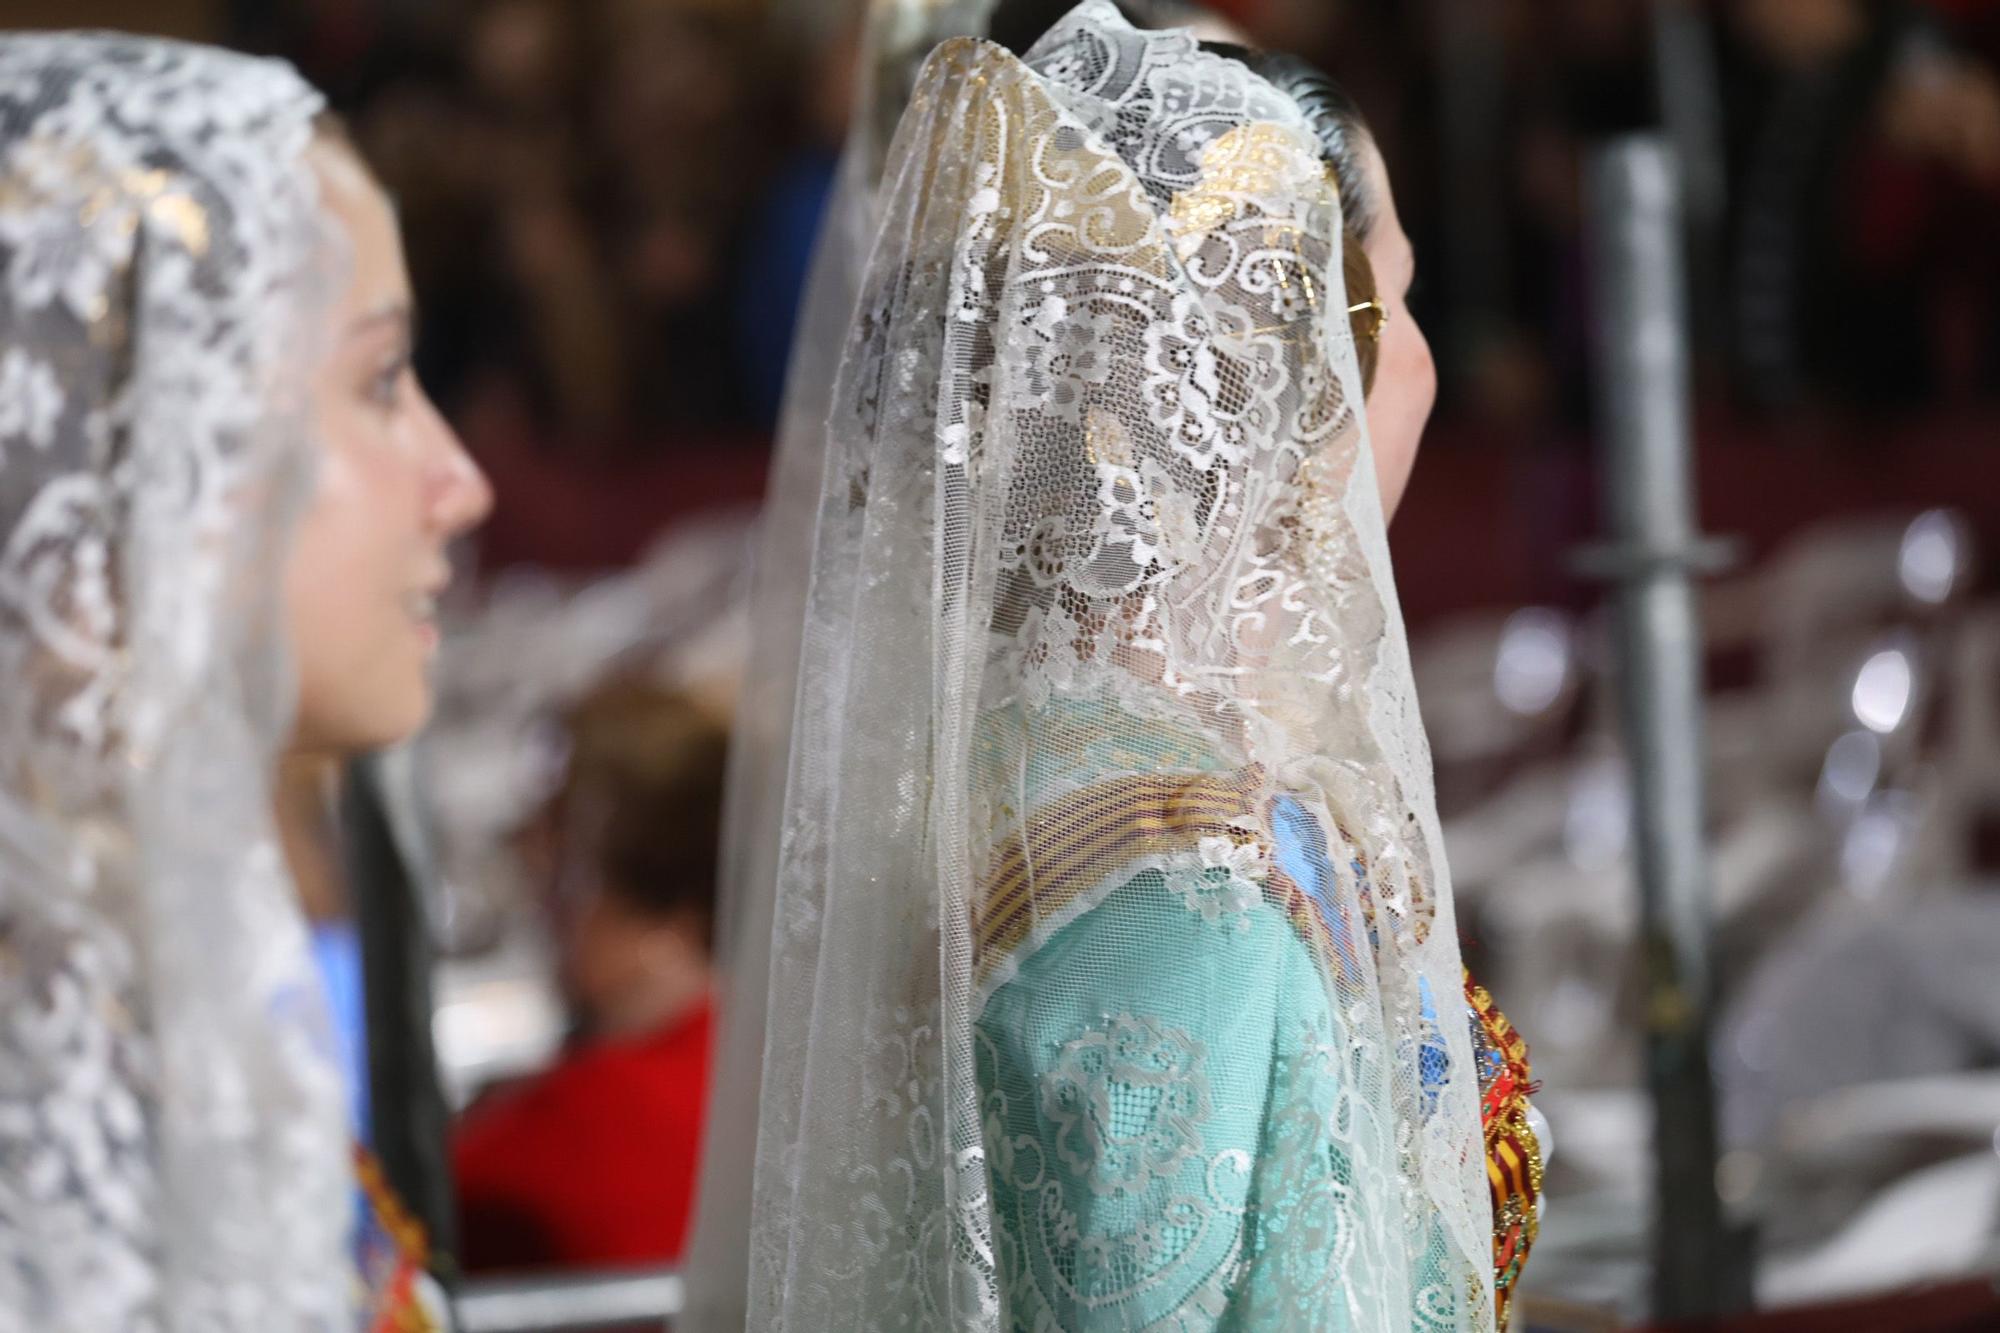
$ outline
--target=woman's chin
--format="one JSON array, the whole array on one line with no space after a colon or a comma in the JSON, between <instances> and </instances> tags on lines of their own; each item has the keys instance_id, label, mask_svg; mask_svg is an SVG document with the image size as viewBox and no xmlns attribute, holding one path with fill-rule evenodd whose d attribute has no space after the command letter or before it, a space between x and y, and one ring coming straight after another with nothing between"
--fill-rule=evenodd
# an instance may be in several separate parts
<instances>
[{"instance_id":1,"label":"woman's chin","mask_svg":"<svg viewBox=\"0 0 2000 1333\"><path fill-rule=\"evenodd\" d=\"M434 702L427 680L409 693L409 697L399 702L394 710L385 709L367 749L379 749L397 745L414 737L429 722Z\"/></svg>"},{"instance_id":2,"label":"woman's chin","mask_svg":"<svg viewBox=\"0 0 2000 1333\"><path fill-rule=\"evenodd\" d=\"M352 698L335 707L312 706L312 700L303 701L291 749L301 752L348 757L391 747L411 738L428 722L433 702L429 684L419 676L415 682L394 691L378 691L370 698Z\"/></svg>"}]
</instances>

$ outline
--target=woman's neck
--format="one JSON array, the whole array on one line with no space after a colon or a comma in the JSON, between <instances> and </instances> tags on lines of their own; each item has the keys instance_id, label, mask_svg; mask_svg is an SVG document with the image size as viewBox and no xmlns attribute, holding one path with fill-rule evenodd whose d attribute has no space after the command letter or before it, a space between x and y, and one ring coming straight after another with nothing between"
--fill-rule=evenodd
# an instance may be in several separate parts
<instances>
[{"instance_id":1,"label":"woman's neck","mask_svg":"<svg viewBox=\"0 0 2000 1333\"><path fill-rule=\"evenodd\" d=\"M341 769L340 760L320 755L290 754L280 758L273 789L273 814L281 850L290 871L302 909L314 923L340 920L350 915L335 818L335 796Z\"/></svg>"}]
</instances>

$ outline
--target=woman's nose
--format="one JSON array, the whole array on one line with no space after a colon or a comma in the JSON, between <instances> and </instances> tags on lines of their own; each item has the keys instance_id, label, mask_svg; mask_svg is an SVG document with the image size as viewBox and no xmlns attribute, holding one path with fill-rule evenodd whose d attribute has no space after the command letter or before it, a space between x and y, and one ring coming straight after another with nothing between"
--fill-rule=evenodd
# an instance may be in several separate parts
<instances>
[{"instance_id":1,"label":"woman's nose","mask_svg":"<svg viewBox=\"0 0 2000 1333\"><path fill-rule=\"evenodd\" d=\"M430 408L437 436L438 460L431 518L436 529L449 536L456 536L477 527L490 514L494 500L491 483L451 428L434 409Z\"/></svg>"}]
</instances>

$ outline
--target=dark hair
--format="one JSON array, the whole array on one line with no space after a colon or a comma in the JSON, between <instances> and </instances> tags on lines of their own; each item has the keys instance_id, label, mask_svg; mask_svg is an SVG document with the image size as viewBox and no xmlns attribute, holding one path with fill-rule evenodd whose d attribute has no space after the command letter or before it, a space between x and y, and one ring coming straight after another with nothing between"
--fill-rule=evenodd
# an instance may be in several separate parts
<instances>
[{"instance_id":1,"label":"dark hair","mask_svg":"<svg viewBox=\"0 0 2000 1333\"><path fill-rule=\"evenodd\" d=\"M1348 227L1364 240L1371 235L1381 206L1366 170L1363 145L1372 135L1365 118L1346 90L1327 73L1303 58L1284 53L1265 53L1217 43L1204 43L1205 49L1237 60L1295 102L1321 141L1323 157L1333 171L1341 192L1344 218Z\"/></svg>"},{"instance_id":2,"label":"dark hair","mask_svg":"<svg viewBox=\"0 0 2000 1333\"><path fill-rule=\"evenodd\" d=\"M360 152L349 123L345 117L331 108L323 108L313 116L312 127L314 139L347 150L359 160Z\"/></svg>"},{"instance_id":3,"label":"dark hair","mask_svg":"<svg viewBox=\"0 0 2000 1333\"><path fill-rule=\"evenodd\" d=\"M1023 57L1037 41L1076 8L1080 0L1003 0L989 18L988 39ZM1115 7L1133 27L1156 29L1186 25L1210 13L1207 7L1196 0L1114 0Z\"/></svg>"},{"instance_id":4,"label":"dark hair","mask_svg":"<svg viewBox=\"0 0 2000 1333\"><path fill-rule=\"evenodd\" d=\"M322 109L312 120L313 138L318 144L336 149L350 159L365 179L387 193L387 186L361 147L348 120L338 112L331 109Z\"/></svg>"},{"instance_id":5,"label":"dark hair","mask_svg":"<svg viewBox=\"0 0 2000 1333\"><path fill-rule=\"evenodd\" d=\"M989 17L987 33L989 39L1023 58L1037 41L1076 8L1079 0L1002 0ZM1137 26L1143 25L1146 18L1125 0L1116 0L1117 7L1127 20Z\"/></svg>"},{"instance_id":6,"label":"dark hair","mask_svg":"<svg viewBox=\"0 0 2000 1333\"><path fill-rule=\"evenodd\" d=\"M568 778L556 801L566 836L585 839L584 853L594 861L603 891L640 913L663 918L691 908L705 918L712 917L717 871L722 786L728 738L724 726L687 697L641 678L623 678L603 684L572 709L565 721L570 747Z\"/></svg>"}]
</instances>

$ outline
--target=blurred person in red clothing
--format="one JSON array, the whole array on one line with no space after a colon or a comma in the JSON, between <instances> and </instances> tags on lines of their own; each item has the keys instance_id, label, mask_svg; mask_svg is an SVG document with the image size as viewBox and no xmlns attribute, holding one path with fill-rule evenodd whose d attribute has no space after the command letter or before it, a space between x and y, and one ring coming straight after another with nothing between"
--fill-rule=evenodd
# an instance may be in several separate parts
<instances>
[{"instance_id":1,"label":"blurred person in red clothing","mask_svg":"<svg viewBox=\"0 0 2000 1333\"><path fill-rule=\"evenodd\" d=\"M710 939L726 729L712 711L646 680L619 679L598 688L566 718L567 773L559 792L522 834L522 852L545 885L573 1033L569 1048L553 1069L482 1098L462 1119L455 1145L464 1257L469 1270L627 1266L676 1261L684 1244L696 1175L710 1054Z\"/></svg>"}]
</instances>

